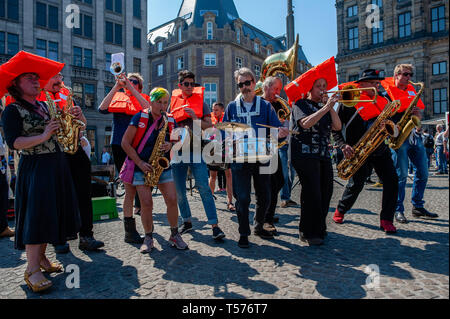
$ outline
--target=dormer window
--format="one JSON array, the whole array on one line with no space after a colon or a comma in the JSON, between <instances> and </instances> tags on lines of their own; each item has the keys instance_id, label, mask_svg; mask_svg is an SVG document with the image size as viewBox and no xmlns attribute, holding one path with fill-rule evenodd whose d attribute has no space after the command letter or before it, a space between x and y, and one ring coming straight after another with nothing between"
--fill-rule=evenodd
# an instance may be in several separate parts
<instances>
[{"instance_id":1,"label":"dormer window","mask_svg":"<svg viewBox=\"0 0 450 319\"><path fill-rule=\"evenodd\" d=\"M254 45L254 51L257 53L259 53L260 48L259 50L259 44L255 42Z\"/></svg>"},{"instance_id":2,"label":"dormer window","mask_svg":"<svg viewBox=\"0 0 450 319\"><path fill-rule=\"evenodd\" d=\"M240 29L237 29L236 34L236 40L239 45L241 42L241 34Z\"/></svg>"},{"instance_id":3,"label":"dormer window","mask_svg":"<svg viewBox=\"0 0 450 319\"><path fill-rule=\"evenodd\" d=\"M212 40L213 38L213 23L211 22L207 22L207 40Z\"/></svg>"},{"instance_id":4,"label":"dormer window","mask_svg":"<svg viewBox=\"0 0 450 319\"><path fill-rule=\"evenodd\" d=\"M159 52L163 51L163 42L161 41L157 43L157 52Z\"/></svg>"},{"instance_id":5,"label":"dormer window","mask_svg":"<svg viewBox=\"0 0 450 319\"><path fill-rule=\"evenodd\" d=\"M180 27L178 27L177 32L178 43L181 43L182 41L182 28Z\"/></svg>"},{"instance_id":6,"label":"dormer window","mask_svg":"<svg viewBox=\"0 0 450 319\"><path fill-rule=\"evenodd\" d=\"M269 47L267 50L267 54L269 57L272 53L271 49Z\"/></svg>"}]
</instances>

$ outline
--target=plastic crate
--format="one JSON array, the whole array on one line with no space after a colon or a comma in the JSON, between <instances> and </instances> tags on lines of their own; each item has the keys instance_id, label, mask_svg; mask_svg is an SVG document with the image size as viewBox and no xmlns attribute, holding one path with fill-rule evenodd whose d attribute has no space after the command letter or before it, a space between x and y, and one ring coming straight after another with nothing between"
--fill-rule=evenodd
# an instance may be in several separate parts
<instances>
[{"instance_id":1,"label":"plastic crate","mask_svg":"<svg viewBox=\"0 0 450 319\"><path fill-rule=\"evenodd\" d=\"M116 198L107 196L105 197L98 197L92 198L93 214L93 221L99 221L111 219L118 218L118 214L116 204Z\"/></svg>"}]
</instances>

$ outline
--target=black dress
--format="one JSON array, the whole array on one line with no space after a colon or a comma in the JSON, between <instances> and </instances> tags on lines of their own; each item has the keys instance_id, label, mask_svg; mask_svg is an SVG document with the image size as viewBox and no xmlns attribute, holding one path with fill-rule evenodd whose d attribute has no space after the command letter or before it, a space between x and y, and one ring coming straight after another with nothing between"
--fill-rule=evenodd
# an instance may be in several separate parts
<instances>
[{"instance_id":1,"label":"black dress","mask_svg":"<svg viewBox=\"0 0 450 319\"><path fill-rule=\"evenodd\" d=\"M80 227L80 217L76 195L68 163L54 134L49 140L32 148L20 150L20 159L18 167L15 198L16 225L15 232L15 248L22 251L26 245L47 243L54 244L64 243L68 238L76 238ZM17 137L27 137L39 135L43 133L49 118L46 104L42 102L37 102L46 112L45 118L35 111L36 106L21 100L7 106L2 116L2 120L7 144L12 150Z\"/></svg>"}]
</instances>

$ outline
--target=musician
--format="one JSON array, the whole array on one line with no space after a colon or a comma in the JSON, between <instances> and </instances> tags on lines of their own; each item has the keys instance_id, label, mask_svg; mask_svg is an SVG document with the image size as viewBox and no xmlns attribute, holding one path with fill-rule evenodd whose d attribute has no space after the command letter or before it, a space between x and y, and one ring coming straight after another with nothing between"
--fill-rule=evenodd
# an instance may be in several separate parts
<instances>
[{"instance_id":1,"label":"musician","mask_svg":"<svg viewBox=\"0 0 450 319\"><path fill-rule=\"evenodd\" d=\"M124 74L119 75L116 79L115 85L104 99L99 107L99 112L103 114L113 113L113 127L111 141L111 145L115 167L119 173L126 158L126 154L120 145L124 134L133 116L144 109L147 109L150 105L148 101L148 96L142 93L143 85L143 79L141 75L137 73L130 73L126 78ZM128 243L133 243L142 244L144 239L139 234L136 229L135 219L132 212L124 214L124 220L125 236L124 241ZM136 213L139 213L140 207L139 198L136 194L135 201ZM120 91L125 89L125 93Z\"/></svg>"},{"instance_id":2,"label":"musician","mask_svg":"<svg viewBox=\"0 0 450 319\"><path fill-rule=\"evenodd\" d=\"M170 134L168 128L166 131L164 141L161 145L156 144L158 137L164 126L165 122L162 112L165 112L169 103L170 94L165 88L156 87L150 93L150 103L151 109L146 109L133 116L131 122L122 139L122 147L128 156L134 163L134 171L133 178L129 182L124 180L125 190L125 198L123 208L130 215L132 210L132 201L137 191L140 198L141 208L141 218L145 233L145 239L140 249L141 253L149 253L154 246L153 241L153 228L154 230L152 211L153 207L152 194L150 187L145 185L145 174L154 171L154 168L150 165L149 160L153 152L154 147L158 147L165 152L165 156L168 161L170 160L170 150L173 145L169 142ZM162 194L166 203L168 220L170 225L171 233L169 240L170 244L178 249L184 250L188 248L187 244L182 239L178 231L178 213L175 184L174 184L171 167L166 168L159 177L158 188ZM142 146L139 144L146 143Z\"/></svg>"},{"instance_id":3,"label":"musician","mask_svg":"<svg viewBox=\"0 0 450 319\"><path fill-rule=\"evenodd\" d=\"M260 174L260 168L266 165L259 162L253 163L231 163L233 186L233 194L236 200L236 209L238 217L240 238L237 246L248 249L249 245L248 237L251 233L249 222L249 207L251 200L251 181L253 177L256 199L256 210L254 234L264 239L273 239L273 234L263 228L266 213L270 204L270 174ZM242 96L238 99L229 103L226 109L223 121L244 123L252 127L257 138L261 127L256 124L268 125L276 127L279 127L279 138L287 137L288 133L287 128L280 128L281 124L271 104L260 97L255 95L255 90L256 83L255 76L251 70L247 68L241 68L235 72L235 79ZM268 138L268 130L266 130L265 138Z\"/></svg>"},{"instance_id":4,"label":"musician","mask_svg":"<svg viewBox=\"0 0 450 319\"><path fill-rule=\"evenodd\" d=\"M209 224L212 228L213 234L213 239L218 241L223 239L225 235L218 225L218 221L216 208L213 196L208 183L208 170L205 162L200 154L194 153L194 147L191 142L189 160L187 163L182 160L172 164L174 178L176 187L178 204L183 223L179 232L182 234L192 230L191 213L186 194L186 181L188 168L190 168L195 180L195 185L197 186ZM203 94L204 87L196 87L195 80L195 74L188 70L179 71L178 78L178 89L174 90L172 94L169 113L172 113L174 119L179 127L188 127L191 132L204 130L212 126L211 119L211 112L208 105L204 103ZM193 158L200 158L200 162L195 163Z\"/></svg>"},{"instance_id":5,"label":"musician","mask_svg":"<svg viewBox=\"0 0 450 319\"><path fill-rule=\"evenodd\" d=\"M89 157L87 157L82 147L79 146L75 154L64 153L69 163L70 169L76 192L80 211L81 223L79 243L79 249L87 251L95 251L104 246L103 242L96 240L93 236L93 219L92 196L91 171L91 165ZM48 81L44 88L50 95L56 106L62 110L67 110L67 98L70 92L64 87L62 74L58 73ZM68 112L76 118L86 124L87 121L80 107L74 104ZM69 244L66 242L55 245L55 252L60 253L68 253L70 250ZM38 98L39 101L46 101L47 99L43 90Z\"/></svg>"},{"instance_id":6,"label":"musician","mask_svg":"<svg viewBox=\"0 0 450 319\"><path fill-rule=\"evenodd\" d=\"M408 164L410 160L415 167L411 201L412 205L412 215L418 217L437 218L438 215L430 212L424 208L424 194L428 179L428 168L426 151L421 137L414 128L409 137L405 141L400 148L396 150L392 150L392 158L394 162L398 176L398 197L395 212L395 217L398 222L403 223L407 223L407 219L404 215L404 208L405 190L408 173ZM412 79L414 72L414 67L410 64L398 64L394 70L394 77L382 82L382 84L391 99L401 101L401 106L399 112L392 118L396 124L401 118L416 94L414 87L408 82ZM412 110L412 114L422 119L421 111L425 106L420 100Z\"/></svg>"},{"instance_id":7,"label":"musician","mask_svg":"<svg viewBox=\"0 0 450 319\"><path fill-rule=\"evenodd\" d=\"M214 194L216 179L218 175L219 179L219 191L224 184L227 194L227 207L229 211L235 211L235 208L233 204L232 177L230 165L227 163L224 164L225 169L220 168L216 166L208 165L210 176L209 184L212 192ZM218 123L223 122L224 111L224 107L223 103L219 102L215 102L213 105L213 113L211 114L211 118L213 126ZM223 184L221 184L222 173L223 175ZM219 134L220 130L216 133Z\"/></svg>"},{"instance_id":8,"label":"musician","mask_svg":"<svg viewBox=\"0 0 450 319\"><path fill-rule=\"evenodd\" d=\"M44 277L40 269L44 269L47 273L62 272L62 266L49 261L45 254L48 243L55 244L63 242L69 237L75 237L79 231L80 221L77 199L68 162L55 135L60 125L57 119L51 119L47 104L37 100L41 88L53 75L58 73L64 66L64 64L21 51L0 67L0 77L2 81L0 87L0 97L7 90L16 102L8 105L3 113L2 118L6 142L11 149L19 150L21 154L18 169L15 197L16 231L14 248L21 250L26 249L27 266L24 277L29 288L36 292L46 290L52 286L52 282Z\"/></svg>"},{"instance_id":9,"label":"musician","mask_svg":"<svg viewBox=\"0 0 450 319\"><path fill-rule=\"evenodd\" d=\"M396 229L393 223L395 210L395 206L398 190L398 180L388 145L382 142L375 151L369 156L364 164L350 179L346 186L333 217L334 222L338 224L342 224L346 213L351 209L363 187L367 178L371 172L373 167L378 175L383 181L382 206L380 217L380 228L387 233L395 233ZM334 139L342 150L345 158L349 158L355 153L352 147L356 144L369 128L388 103L386 99L379 95L375 103L367 102L361 102L352 107L339 106L338 114L344 128L340 131L334 130L333 135ZM356 81L356 85L360 88L378 88L379 82L385 78L379 76L379 70L368 69L363 72L361 77ZM365 100L371 99L375 96L373 91L366 91L366 93L362 93L360 99Z\"/></svg>"}]
</instances>

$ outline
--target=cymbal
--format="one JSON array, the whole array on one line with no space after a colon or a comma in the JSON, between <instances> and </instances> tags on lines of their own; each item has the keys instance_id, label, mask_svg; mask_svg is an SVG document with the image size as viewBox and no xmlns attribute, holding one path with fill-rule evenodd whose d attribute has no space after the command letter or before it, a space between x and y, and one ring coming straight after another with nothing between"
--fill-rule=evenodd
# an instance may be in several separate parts
<instances>
[{"instance_id":1,"label":"cymbal","mask_svg":"<svg viewBox=\"0 0 450 319\"><path fill-rule=\"evenodd\" d=\"M242 129L244 130L250 128L250 126L246 124L242 123L232 122L223 122L215 124L215 128L217 128L221 130L232 129Z\"/></svg>"}]
</instances>

